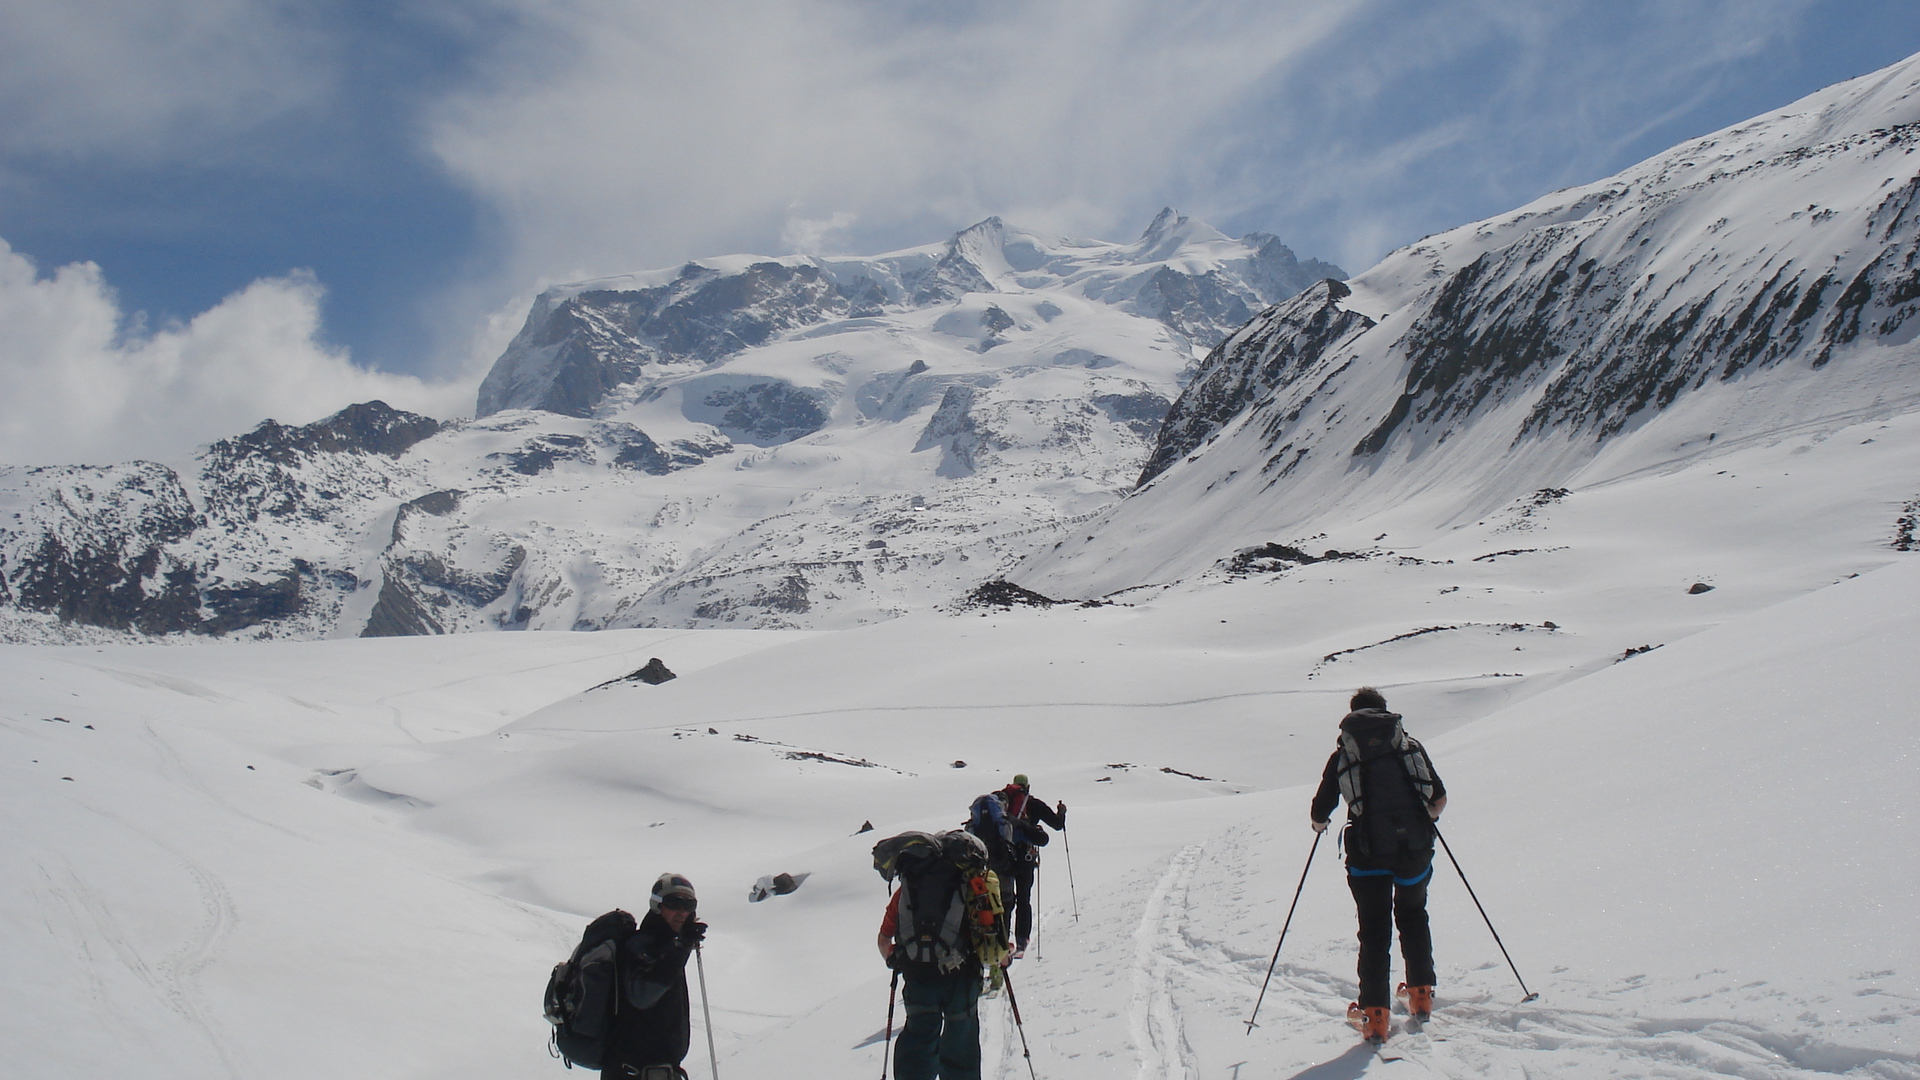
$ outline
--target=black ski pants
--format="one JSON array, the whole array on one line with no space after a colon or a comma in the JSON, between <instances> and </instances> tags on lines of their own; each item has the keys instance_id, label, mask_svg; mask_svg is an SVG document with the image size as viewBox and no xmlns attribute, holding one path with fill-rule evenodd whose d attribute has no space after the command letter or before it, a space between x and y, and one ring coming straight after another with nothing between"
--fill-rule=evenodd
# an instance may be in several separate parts
<instances>
[{"instance_id":1,"label":"black ski pants","mask_svg":"<svg viewBox=\"0 0 1920 1080\"><path fill-rule=\"evenodd\" d=\"M1358 1004L1363 1007L1389 1007L1391 1000L1389 985L1392 935L1397 926L1408 985L1431 986L1435 983L1431 936L1426 908L1427 886L1432 876L1429 868L1410 884L1390 873L1349 873L1348 884L1355 901L1358 919L1359 955L1357 969L1359 988Z\"/></svg>"},{"instance_id":2,"label":"black ski pants","mask_svg":"<svg viewBox=\"0 0 1920 1080\"><path fill-rule=\"evenodd\" d=\"M1007 916L1011 918L1014 926L1014 940L1016 944L1028 942L1031 936L1034 919L1032 904L1032 892L1039 863L1022 859L1015 861L1001 879L1003 884L1002 892L1003 904Z\"/></svg>"}]
</instances>

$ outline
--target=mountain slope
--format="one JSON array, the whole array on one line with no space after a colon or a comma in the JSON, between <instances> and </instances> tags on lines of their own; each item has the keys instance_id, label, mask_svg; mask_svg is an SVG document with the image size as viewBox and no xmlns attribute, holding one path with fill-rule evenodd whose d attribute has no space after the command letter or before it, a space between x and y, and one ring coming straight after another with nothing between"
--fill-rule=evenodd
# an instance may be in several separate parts
<instances>
[{"instance_id":1,"label":"mountain slope","mask_svg":"<svg viewBox=\"0 0 1920 1080\"><path fill-rule=\"evenodd\" d=\"M1040 589L1082 596L1201 572L1243 547L1325 531L1359 544L1387 528L1402 546L1481 517L1539 491L1587 488L1648 469L1675 467L1744 443L1819 434L1920 406L1920 208L1920 58L1815 94L1783 110L1686 143L1609 179L1555 193L1508 214L1437 235L1394 253L1358 278L1310 290L1266 312L1216 347L1170 413L1136 495L1085 530L1103 539L1030 560L1019 574Z\"/></svg>"}]
</instances>

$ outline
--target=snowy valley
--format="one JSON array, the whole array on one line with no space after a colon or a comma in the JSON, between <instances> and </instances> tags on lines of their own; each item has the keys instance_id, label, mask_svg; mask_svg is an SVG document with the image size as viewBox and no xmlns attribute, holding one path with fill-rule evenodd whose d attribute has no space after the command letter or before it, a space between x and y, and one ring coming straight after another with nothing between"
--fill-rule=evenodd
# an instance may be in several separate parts
<instances>
[{"instance_id":1,"label":"snowy valley","mask_svg":"<svg viewBox=\"0 0 1920 1080\"><path fill-rule=\"evenodd\" d=\"M153 541L113 552L134 608L168 594L202 620L264 601L244 592L301 561L336 599L221 631L228 637L343 638L143 645L186 624L107 626L15 604L11 633L65 626L69 642L0 644L5 954L25 976L0 991L0 1054L40 1078L138 1069L155 1077L556 1077L536 996L585 923L673 869L699 885L721 1076L878 1073L889 986L872 941L887 894L868 856L879 836L958 824L970 799L1022 772L1072 816L1041 870L1037 948L1013 969L1034 1076L1313 1080L1400 1077L1920 1078L1920 864L1909 841L1920 640L1920 353L1918 57L1503 216L1421 241L1359 276L1253 304L1257 245L1161 219L1139 244L1067 247L989 222L931 250L861 261L761 260L586 284L549 292L482 395L482 418L453 425L371 409L214 448L236 493L217 501L157 466L8 475L6 512L100 523ZM1354 992L1352 907L1330 844L1313 848L1306 807L1352 688L1373 683L1430 750L1451 794L1444 834L1531 991L1524 996L1450 862L1432 888L1440 1009L1401 1062L1378 1061L1339 1020ZM723 283L760 290L732 345L669 349ZM1029 1075L1005 999L983 1002L990 1077ZM259 523L219 555L219 573L191 538L218 514ZM1032 602L959 608L950 599L1003 572ZM1307 881L1255 1029L1250 1013L1304 862ZM757 877L807 873L794 894L748 902ZM1223 291L1174 305L1165 266ZM622 679L656 656L679 676L658 686Z\"/></svg>"}]
</instances>

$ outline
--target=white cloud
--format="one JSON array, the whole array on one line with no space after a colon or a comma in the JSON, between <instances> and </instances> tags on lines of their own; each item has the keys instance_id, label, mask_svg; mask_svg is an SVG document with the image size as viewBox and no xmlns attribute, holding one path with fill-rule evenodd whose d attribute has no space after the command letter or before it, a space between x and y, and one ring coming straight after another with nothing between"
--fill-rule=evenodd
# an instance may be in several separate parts
<instances>
[{"instance_id":1,"label":"white cloud","mask_svg":"<svg viewBox=\"0 0 1920 1080\"><path fill-rule=\"evenodd\" d=\"M469 409L474 387L367 371L319 340L321 288L302 274L259 280L188 322L151 331L127 324L98 268L89 262L67 265L46 276L0 240L0 462L11 464L104 464L142 456L178 464L199 444L249 430L265 417L305 424L351 403L379 398L394 406L444 417Z\"/></svg>"},{"instance_id":2,"label":"white cloud","mask_svg":"<svg viewBox=\"0 0 1920 1080\"><path fill-rule=\"evenodd\" d=\"M747 0L726 4L635 4L622 0L554 0L516 7L529 29L476 69L485 80L450 97L434 112L432 143L442 160L500 215L511 247L504 272L523 281L589 276L735 250L764 250L797 219L848 220L844 243L865 250L934 238L994 212L1031 227L1074 235L1140 228L1213 137L1204 121L1257 92L1274 71L1365 7L1308 0L1222 0L1173 6L1137 0L951 4L817 0Z\"/></svg>"},{"instance_id":3,"label":"white cloud","mask_svg":"<svg viewBox=\"0 0 1920 1080\"><path fill-rule=\"evenodd\" d=\"M496 0L519 26L467 83L429 109L431 144L448 168L499 216L506 244L502 286L547 282L674 263L704 255L820 245L863 251L928 242L990 213L1053 233L1121 238L1166 202L1220 223L1277 230L1299 250L1363 269L1392 246L1622 167L1636 142L1690 111L1737 64L1789 39L1815 0L1603 0L1542 6L1535 0L1354 0L1212 0L1175 6L1146 0L936 3L907 0L740 0L727 4L634 4L624 0ZM847 225L816 236L812 226L839 216Z\"/></svg>"},{"instance_id":4,"label":"white cloud","mask_svg":"<svg viewBox=\"0 0 1920 1080\"><path fill-rule=\"evenodd\" d=\"M838 211L825 218L790 217L781 232L781 244L788 251L803 254L820 254L844 249L844 236L857 220L857 215L848 211Z\"/></svg>"},{"instance_id":5,"label":"white cloud","mask_svg":"<svg viewBox=\"0 0 1920 1080\"><path fill-rule=\"evenodd\" d=\"M329 96L340 74L335 36L326 23L291 3L233 0L0 0L0 123L0 140L9 159L34 152L137 160L245 153L234 137Z\"/></svg>"}]
</instances>

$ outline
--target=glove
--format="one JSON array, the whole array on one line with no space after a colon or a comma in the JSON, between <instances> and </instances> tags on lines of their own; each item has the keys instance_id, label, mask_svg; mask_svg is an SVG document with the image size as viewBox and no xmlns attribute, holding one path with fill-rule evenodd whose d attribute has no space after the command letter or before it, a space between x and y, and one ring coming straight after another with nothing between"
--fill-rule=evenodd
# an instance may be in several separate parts
<instances>
[{"instance_id":1,"label":"glove","mask_svg":"<svg viewBox=\"0 0 1920 1080\"><path fill-rule=\"evenodd\" d=\"M889 969L898 970L902 959L901 951L897 948L888 953L885 958L885 964Z\"/></svg>"},{"instance_id":2,"label":"glove","mask_svg":"<svg viewBox=\"0 0 1920 1080\"><path fill-rule=\"evenodd\" d=\"M1329 821L1311 820L1311 827L1316 834L1324 833L1329 825Z\"/></svg>"},{"instance_id":3,"label":"glove","mask_svg":"<svg viewBox=\"0 0 1920 1080\"><path fill-rule=\"evenodd\" d=\"M679 936L680 943L689 949L696 948L701 944L708 929L707 924L696 920L690 920L683 928Z\"/></svg>"},{"instance_id":4,"label":"glove","mask_svg":"<svg viewBox=\"0 0 1920 1080\"><path fill-rule=\"evenodd\" d=\"M1056 803L1056 813L1060 822L1059 828L1064 829L1066 826L1066 817L1067 809L1063 801Z\"/></svg>"}]
</instances>

